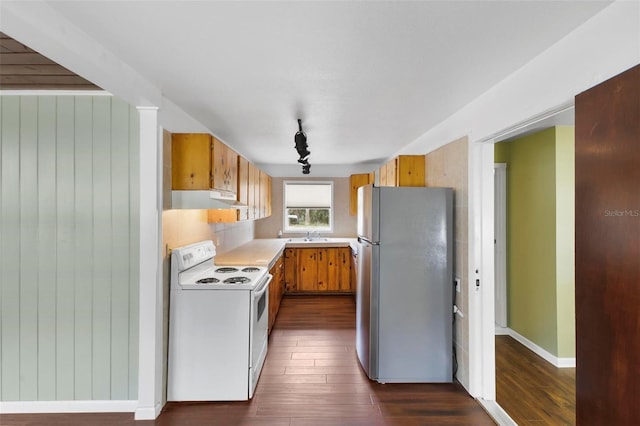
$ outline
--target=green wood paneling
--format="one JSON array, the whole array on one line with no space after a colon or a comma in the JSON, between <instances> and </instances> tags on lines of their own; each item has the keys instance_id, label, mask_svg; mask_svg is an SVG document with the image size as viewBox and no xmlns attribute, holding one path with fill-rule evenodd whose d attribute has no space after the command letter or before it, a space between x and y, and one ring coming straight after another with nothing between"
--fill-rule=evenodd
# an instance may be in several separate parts
<instances>
[{"instance_id":1,"label":"green wood paneling","mask_svg":"<svg viewBox=\"0 0 640 426\"><path fill-rule=\"evenodd\" d=\"M38 127L37 166L38 170L37 189L38 204L37 211L38 222L36 228L38 232L37 249L38 295L38 399L45 400L56 400L56 340L60 338L56 333L56 301L59 300L56 296L57 283L56 276L57 239L56 228L56 100L53 96L38 98Z\"/></svg>"},{"instance_id":2,"label":"green wood paneling","mask_svg":"<svg viewBox=\"0 0 640 426\"><path fill-rule=\"evenodd\" d=\"M110 129L111 116L110 97L94 98L93 111L93 208L93 308L92 316L93 324L92 384L92 399L103 400L110 399L110 369L111 339L106 337L111 335L111 282L112 268L110 243L112 230L111 217L111 162Z\"/></svg>"},{"instance_id":3,"label":"green wood paneling","mask_svg":"<svg viewBox=\"0 0 640 426\"><path fill-rule=\"evenodd\" d=\"M111 136L111 204L112 208L111 257L114 265L119 265L111 271L111 294L112 298L111 313L112 344L111 349L111 399L128 399L129 389L129 353L128 349L129 341L128 314L130 309L129 302L129 262L130 256L129 241L129 107L124 102L114 99L112 103Z\"/></svg>"},{"instance_id":4,"label":"green wood paneling","mask_svg":"<svg viewBox=\"0 0 640 426\"><path fill-rule=\"evenodd\" d=\"M74 135L75 139L74 154L74 172L75 176L74 189L75 194L74 203L74 214L76 231L74 239L75 249L74 253L75 259L73 266L75 281L74 311L75 315L74 334L74 399L92 399L92 346L93 342L92 325L93 273L93 169L92 165L93 151L93 98L85 97L76 97L74 115Z\"/></svg>"},{"instance_id":5,"label":"green wood paneling","mask_svg":"<svg viewBox=\"0 0 640 426\"><path fill-rule=\"evenodd\" d=\"M37 189L38 165L37 161L38 147L38 124L37 97L22 98L20 105L20 172L19 193L20 219L21 223L19 244L15 247L20 252L20 297L19 301L20 313L20 363L19 367L20 375L20 400L37 400L38 374L38 271L34 264L34 257L34 253L37 249L38 235L36 224L38 220L38 200Z\"/></svg>"},{"instance_id":6,"label":"green wood paneling","mask_svg":"<svg viewBox=\"0 0 640 426\"><path fill-rule=\"evenodd\" d=\"M137 398L138 328L138 123L137 111L122 101L109 97L0 96L0 186L0 298L0 400L120 400Z\"/></svg>"},{"instance_id":7,"label":"green wood paneling","mask_svg":"<svg viewBox=\"0 0 640 426\"><path fill-rule=\"evenodd\" d=\"M75 325L74 298L75 287L74 274L74 246L76 217L74 213L74 195L75 177L74 173L75 117L74 113L75 105L73 97L59 97L55 100L57 105L56 140L57 144L55 153L56 163L56 201L51 211L51 216L55 218L55 228L57 235L56 260L56 334L57 338L56 357L56 393L57 399L66 400L74 400L74 368L75 358L74 350L75 336L74 329Z\"/></svg>"},{"instance_id":8,"label":"green wood paneling","mask_svg":"<svg viewBox=\"0 0 640 426\"><path fill-rule=\"evenodd\" d=\"M2 222L2 238L0 242L0 282L2 286L1 301L1 338L2 342L1 365L2 376L1 391L2 401L20 400L20 333L20 254L17 249L20 239L19 178L20 147L19 143L20 127L20 98L12 97L0 97L2 104L2 127L0 131L2 138L2 166L0 183L1 187L0 196L2 200L1 218Z\"/></svg>"}]
</instances>

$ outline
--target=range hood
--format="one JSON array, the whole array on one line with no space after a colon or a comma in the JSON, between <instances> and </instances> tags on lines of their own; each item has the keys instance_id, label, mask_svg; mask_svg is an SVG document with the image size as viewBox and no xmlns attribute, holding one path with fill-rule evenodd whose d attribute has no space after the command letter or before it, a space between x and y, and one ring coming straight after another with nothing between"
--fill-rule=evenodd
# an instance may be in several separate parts
<instances>
[{"instance_id":1,"label":"range hood","mask_svg":"<svg viewBox=\"0 0 640 426\"><path fill-rule=\"evenodd\" d=\"M244 209L249 207L236 200L236 194L231 192L227 192L216 190L172 190L172 209Z\"/></svg>"}]
</instances>

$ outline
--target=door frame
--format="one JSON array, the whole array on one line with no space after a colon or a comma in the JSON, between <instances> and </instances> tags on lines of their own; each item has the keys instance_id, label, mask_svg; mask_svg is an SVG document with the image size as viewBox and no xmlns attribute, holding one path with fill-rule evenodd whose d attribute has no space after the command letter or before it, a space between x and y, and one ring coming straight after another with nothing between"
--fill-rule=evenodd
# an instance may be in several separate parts
<instances>
[{"instance_id":1,"label":"door frame","mask_svg":"<svg viewBox=\"0 0 640 426\"><path fill-rule=\"evenodd\" d=\"M507 230L506 226L507 222L506 214L507 210L507 163L494 163L494 229L495 233L494 242L495 270L495 313L496 329L500 328L504 329L508 326L507 309L507 297L506 254Z\"/></svg>"},{"instance_id":2,"label":"door frame","mask_svg":"<svg viewBox=\"0 0 640 426\"><path fill-rule=\"evenodd\" d=\"M556 115L574 109L574 99L571 100L489 136L474 140L469 136L469 278L469 391L500 425L517 425L496 401L495 338L495 306L494 219L495 198L494 189L494 144L519 134L523 134L554 119Z\"/></svg>"},{"instance_id":3,"label":"door frame","mask_svg":"<svg viewBox=\"0 0 640 426\"><path fill-rule=\"evenodd\" d=\"M482 401L495 401L495 341L494 332L495 328L494 295L494 255L493 250L494 242L494 199L493 176L494 152L493 140L479 142L470 142L469 151L469 281L469 390L472 395Z\"/></svg>"}]
</instances>

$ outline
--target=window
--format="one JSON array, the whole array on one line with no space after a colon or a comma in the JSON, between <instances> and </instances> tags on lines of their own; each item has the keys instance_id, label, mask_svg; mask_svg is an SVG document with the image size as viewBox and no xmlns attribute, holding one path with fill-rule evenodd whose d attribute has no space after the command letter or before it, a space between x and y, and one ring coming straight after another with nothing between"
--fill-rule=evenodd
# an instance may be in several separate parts
<instances>
[{"instance_id":1,"label":"window","mask_svg":"<svg viewBox=\"0 0 640 426\"><path fill-rule=\"evenodd\" d=\"M314 182L292 181L284 181L283 195L284 227L284 232L332 232L333 226L333 213L332 209L333 197L333 182Z\"/></svg>"}]
</instances>

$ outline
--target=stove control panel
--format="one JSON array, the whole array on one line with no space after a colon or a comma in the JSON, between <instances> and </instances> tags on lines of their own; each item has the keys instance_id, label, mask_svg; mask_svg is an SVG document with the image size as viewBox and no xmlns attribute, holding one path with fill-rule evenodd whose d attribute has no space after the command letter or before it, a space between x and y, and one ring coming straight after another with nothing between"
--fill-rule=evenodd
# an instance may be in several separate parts
<instances>
[{"instance_id":1,"label":"stove control panel","mask_svg":"<svg viewBox=\"0 0 640 426\"><path fill-rule=\"evenodd\" d=\"M214 243L210 240L208 240L175 249L172 253L177 261L179 270L182 271L190 268L214 257L216 253Z\"/></svg>"}]
</instances>

